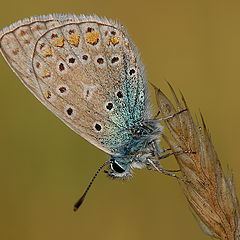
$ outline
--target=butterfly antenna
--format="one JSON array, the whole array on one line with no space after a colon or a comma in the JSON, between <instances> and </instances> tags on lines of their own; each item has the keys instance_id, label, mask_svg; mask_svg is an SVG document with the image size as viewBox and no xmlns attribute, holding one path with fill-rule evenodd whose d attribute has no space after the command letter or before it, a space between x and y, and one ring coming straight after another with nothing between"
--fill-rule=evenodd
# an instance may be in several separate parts
<instances>
[{"instance_id":1,"label":"butterfly antenna","mask_svg":"<svg viewBox=\"0 0 240 240\"><path fill-rule=\"evenodd\" d=\"M110 161L106 161L103 165L99 167L99 168L93 177L84 193L80 199L74 204L74 211L77 211L79 207L80 207L84 200L91 186L98 174L102 169L105 166L110 163Z\"/></svg>"}]
</instances>

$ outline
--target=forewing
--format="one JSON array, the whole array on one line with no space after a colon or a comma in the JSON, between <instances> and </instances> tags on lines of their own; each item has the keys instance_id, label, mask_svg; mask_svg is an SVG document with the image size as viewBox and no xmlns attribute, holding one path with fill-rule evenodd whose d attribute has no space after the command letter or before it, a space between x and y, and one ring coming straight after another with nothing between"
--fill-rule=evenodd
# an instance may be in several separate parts
<instances>
[{"instance_id":1,"label":"forewing","mask_svg":"<svg viewBox=\"0 0 240 240\"><path fill-rule=\"evenodd\" d=\"M39 17L17 23L4 30L0 36L0 49L8 63L24 84L40 101L74 131L101 149L111 154L120 154L120 146L127 145L130 140L130 128L137 121L146 118L146 110L147 92L143 69L138 56L124 29L119 25L95 17L57 16Z\"/></svg>"}]
</instances>

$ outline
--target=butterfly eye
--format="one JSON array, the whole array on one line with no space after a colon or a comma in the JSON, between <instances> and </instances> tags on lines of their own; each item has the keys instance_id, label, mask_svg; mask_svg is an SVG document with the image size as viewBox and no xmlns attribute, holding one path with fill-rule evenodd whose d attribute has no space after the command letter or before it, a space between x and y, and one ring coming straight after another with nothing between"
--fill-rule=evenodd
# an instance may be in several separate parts
<instances>
[{"instance_id":1,"label":"butterfly eye","mask_svg":"<svg viewBox=\"0 0 240 240\"><path fill-rule=\"evenodd\" d=\"M111 164L111 168L116 172L118 173L122 173L126 170L124 169L115 161L114 160Z\"/></svg>"}]
</instances>

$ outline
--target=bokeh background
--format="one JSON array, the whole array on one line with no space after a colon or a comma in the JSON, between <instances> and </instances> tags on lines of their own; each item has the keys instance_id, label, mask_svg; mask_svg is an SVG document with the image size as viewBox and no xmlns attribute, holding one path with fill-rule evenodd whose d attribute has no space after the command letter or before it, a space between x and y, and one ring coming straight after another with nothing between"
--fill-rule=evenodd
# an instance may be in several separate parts
<instances>
[{"instance_id":1,"label":"bokeh background","mask_svg":"<svg viewBox=\"0 0 240 240\"><path fill-rule=\"evenodd\" d=\"M201 231L190 212L187 203L179 186L175 179L145 170L138 170L132 180L126 182L114 181L105 177L103 173L99 175L87 197L86 201L76 214L72 210L73 204L83 192L99 165L106 160L107 155L74 133L34 98L28 90L24 87L1 56L0 61L0 110L0 238L5 240L92 239L138 239L199 240L208 238ZM95 14L122 21L138 48L146 67L148 79L170 95L164 79L168 80L177 90L181 89L185 96L192 112L198 114L199 108L204 115L214 143L225 170L228 164L234 173L237 190L240 185L240 161L239 157L240 115L239 107L240 99L240 2L232 0L160 0L156 1L102 0L85 1L81 0L43 0L39 1L21 0L1 1L0 18L0 29L20 19L34 15L53 13ZM163 163L166 168L177 168L174 158L167 158ZM155 107L154 97L152 101Z\"/></svg>"}]
</instances>

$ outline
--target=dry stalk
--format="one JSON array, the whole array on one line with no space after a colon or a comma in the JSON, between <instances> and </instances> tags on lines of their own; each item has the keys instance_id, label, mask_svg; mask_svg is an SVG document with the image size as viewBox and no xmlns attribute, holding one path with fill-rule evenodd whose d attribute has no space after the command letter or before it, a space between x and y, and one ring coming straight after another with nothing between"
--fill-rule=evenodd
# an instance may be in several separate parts
<instances>
[{"instance_id":1,"label":"dry stalk","mask_svg":"<svg viewBox=\"0 0 240 240\"><path fill-rule=\"evenodd\" d=\"M176 105L176 109L167 97L163 94L161 90L154 86L158 107L162 117L166 117L184 109L188 109L187 110L165 121L166 125L172 135L173 141L164 135L163 137L173 151L180 168L183 176L188 182L181 182L182 188L187 199L191 209L201 228L204 232L212 237L224 240L240 240L240 211L232 176L228 172L228 176L225 177L219 159L212 143L211 138L201 114L202 128L193 122L193 119L189 111L185 99L181 93L181 102L177 97L173 89L169 83L169 86L175 100Z\"/></svg>"}]
</instances>

